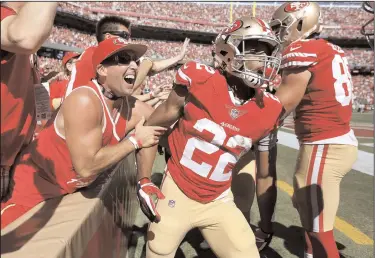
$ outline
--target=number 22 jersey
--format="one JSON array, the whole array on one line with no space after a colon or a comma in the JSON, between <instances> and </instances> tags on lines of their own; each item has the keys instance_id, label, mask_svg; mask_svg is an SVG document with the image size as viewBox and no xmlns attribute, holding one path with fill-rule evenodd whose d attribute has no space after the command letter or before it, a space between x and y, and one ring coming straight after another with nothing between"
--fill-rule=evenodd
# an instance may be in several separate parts
<instances>
[{"instance_id":1,"label":"number 22 jersey","mask_svg":"<svg viewBox=\"0 0 375 258\"><path fill-rule=\"evenodd\" d=\"M260 104L255 98L240 106L235 105L232 100L225 77L221 75L219 71L205 65L194 62L188 62L178 70L175 79L175 84L186 86L189 92L184 108L184 113L174 127L168 139L171 155L167 165L167 169L175 182L185 195L198 202L205 203L215 200L230 188L232 176L232 169L240 157L251 149L252 143L257 141L275 128L283 107L275 96L265 93L260 95Z\"/></svg>"}]
</instances>

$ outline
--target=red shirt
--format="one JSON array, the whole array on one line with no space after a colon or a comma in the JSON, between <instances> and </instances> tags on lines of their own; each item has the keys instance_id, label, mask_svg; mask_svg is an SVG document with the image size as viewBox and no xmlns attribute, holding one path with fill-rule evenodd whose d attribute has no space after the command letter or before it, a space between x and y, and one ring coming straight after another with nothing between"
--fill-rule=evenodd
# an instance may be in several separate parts
<instances>
[{"instance_id":1,"label":"red shirt","mask_svg":"<svg viewBox=\"0 0 375 258\"><path fill-rule=\"evenodd\" d=\"M175 80L176 84L188 86L190 95L184 109L184 114L175 125L174 129L168 139L171 152L171 157L168 162L168 170L178 187L191 199L204 203L210 202L218 197L224 192L230 188L232 176L232 169L241 156L250 150L252 144L270 132L275 126L283 109L278 99L270 94L264 93L262 98L263 106L257 104L255 99L250 100L245 104L236 107L230 96L226 80L218 71L205 65L194 62L188 62L178 70Z\"/></svg>"},{"instance_id":2,"label":"red shirt","mask_svg":"<svg viewBox=\"0 0 375 258\"><path fill-rule=\"evenodd\" d=\"M304 96L302 100L295 110L295 132L299 140L303 142L310 142L327 139L343 135L350 131L350 122L352 114L352 82L347 60L343 50L339 47L328 42L322 39L317 40L302 40L294 42L283 52L282 57L281 69L296 68L305 67L312 75L311 79Z\"/></svg>"},{"instance_id":3,"label":"red shirt","mask_svg":"<svg viewBox=\"0 0 375 258\"><path fill-rule=\"evenodd\" d=\"M16 54L1 50L1 139L1 166L12 166L17 155L23 147L27 145L31 141L36 122L35 98L33 85L40 82L35 60L33 55L28 55ZM15 11L7 7L1 6L1 21L12 15L16 15Z\"/></svg>"},{"instance_id":4,"label":"red shirt","mask_svg":"<svg viewBox=\"0 0 375 258\"><path fill-rule=\"evenodd\" d=\"M55 110L54 109L52 105L52 100L56 98L63 98L66 91L67 86L69 82L69 80L65 79L61 80L55 80L50 84L49 88L50 92L49 91L50 95L51 110Z\"/></svg>"},{"instance_id":5,"label":"red shirt","mask_svg":"<svg viewBox=\"0 0 375 258\"><path fill-rule=\"evenodd\" d=\"M32 176L34 190L30 189L24 191L34 193L27 196L21 191L14 191L12 198L15 203L27 206L32 205L32 206L41 201L61 195L74 192L78 189L90 185L97 177L96 175L86 178L82 178L75 172L69 150L65 138L59 133L55 124L55 120L58 112L55 112L54 117L50 119L46 126L26 149L22 154L22 159L16 166L15 180L16 184L19 184L18 189L22 189L23 184L25 188L30 187L30 183L24 181L25 178ZM95 82L90 82L83 86L93 90L100 100L103 106L104 116L102 139L102 146L118 144L120 140L125 137L126 122L125 115L126 109L122 107L127 104L124 102L115 120L112 117L99 87ZM37 173L33 176L35 169L32 168L37 168Z\"/></svg>"},{"instance_id":6,"label":"red shirt","mask_svg":"<svg viewBox=\"0 0 375 258\"><path fill-rule=\"evenodd\" d=\"M73 69L71 75L65 94L65 98L69 95L72 90L79 86L84 85L89 81L94 78L95 78L96 73L93 66L92 60L93 54L95 50L97 47L96 46L92 46L92 47L87 48L80 56L73 67Z\"/></svg>"}]
</instances>

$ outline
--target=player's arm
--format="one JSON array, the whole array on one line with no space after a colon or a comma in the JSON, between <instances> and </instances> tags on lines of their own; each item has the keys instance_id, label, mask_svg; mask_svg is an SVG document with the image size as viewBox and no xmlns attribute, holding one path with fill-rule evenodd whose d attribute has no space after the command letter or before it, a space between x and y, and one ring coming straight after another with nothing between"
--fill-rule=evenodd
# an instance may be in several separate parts
<instances>
[{"instance_id":1,"label":"player's arm","mask_svg":"<svg viewBox=\"0 0 375 258\"><path fill-rule=\"evenodd\" d=\"M287 69L282 72L282 81L275 95L276 95L282 104L285 110L285 117L291 112L295 109L302 99L305 93L311 77L311 73L305 68L298 68L294 69Z\"/></svg>"},{"instance_id":2,"label":"player's arm","mask_svg":"<svg viewBox=\"0 0 375 258\"><path fill-rule=\"evenodd\" d=\"M183 107L184 107L186 98L188 94L188 90L186 86L180 85L175 84L173 88L166 101L157 107L145 124L150 125L156 125L160 126L169 127L179 119L182 115Z\"/></svg>"},{"instance_id":3,"label":"player's arm","mask_svg":"<svg viewBox=\"0 0 375 258\"><path fill-rule=\"evenodd\" d=\"M27 2L16 15L12 15L1 21L1 49L12 53L27 54L32 54L37 52L49 35L53 24L58 2Z\"/></svg>"},{"instance_id":4,"label":"player's arm","mask_svg":"<svg viewBox=\"0 0 375 258\"><path fill-rule=\"evenodd\" d=\"M137 179L139 180L143 178L150 178L157 150L157 145L146 148L141 148L136 152L137 170ZM131 111L131 116L128 122L129 129L131 129L132 125L142 123L143 124L150 116L153 113L154 109L149 105L132 97L128 97L130 105L133 107ZM161 129L160 127L159 133L155 138L155 143L158 143L159 136L164 133L167 129Z\"/></svg>"},{"instance_id":5,"label":"player's arm","mask_svg":"<svg viewBox=\"0 0 375 258\"><path fill-rule=\"evenodd\" d=\"M270 176L275 177L276 175L276 167L277 145L277 129L275 129L265 137L258 141L256 145L256 149L257 169L258 173L257 174L257 179L260 178L264 179Z\"/></svg>"}]
</instances>

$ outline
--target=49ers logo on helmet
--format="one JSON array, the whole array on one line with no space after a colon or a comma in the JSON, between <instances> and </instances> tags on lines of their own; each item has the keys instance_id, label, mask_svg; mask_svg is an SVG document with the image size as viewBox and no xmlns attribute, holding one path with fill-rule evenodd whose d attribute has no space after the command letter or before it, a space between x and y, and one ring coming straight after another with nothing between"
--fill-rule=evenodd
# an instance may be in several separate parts
<instances>
[{"instance_id":1,"label":"49ers logo on helmet","mask_svg":"<svg viewBox=\"0 0 375 258\"><path fill-rule=\"evenodd\" d=\"M233 32L239 29L243 26L243 22L240 20L236 20L231 26L223 30L222 34L228 34Z\"/></svg>"},{"instance_id":2,"label":"49ers logo on helmet","mask_svg":"<svg viewBox=\"0 0 375 258\"><path fill-rule=\"evenodd\" d=\"M308 6L309 6L310 3L308 2L292 2L288 4L287 4L284 9L285 12L295 12L300 10Z\"/></svg>"}]
</instances>

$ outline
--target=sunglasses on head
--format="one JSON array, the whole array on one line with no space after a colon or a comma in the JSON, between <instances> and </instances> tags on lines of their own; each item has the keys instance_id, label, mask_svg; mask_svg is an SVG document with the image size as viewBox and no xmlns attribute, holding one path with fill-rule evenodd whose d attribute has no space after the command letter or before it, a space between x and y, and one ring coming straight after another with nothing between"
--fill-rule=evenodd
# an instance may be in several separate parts
<instances>
[{"instance_id":1,"label":"sunglasses on head","mask_svg":"<svg viewBox=\"0 0 375 258\"><path fill-rule=\"evenodd\" d=\"M126 40L129 40L131 36L131 34L125 31L107 31L102 33L104 33L104 34L108 33L114 35L114 36L118 36Z\"/></svg>"}]
</instances>

